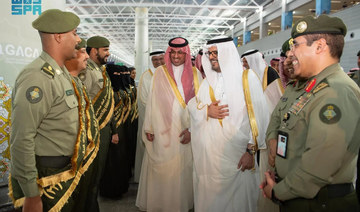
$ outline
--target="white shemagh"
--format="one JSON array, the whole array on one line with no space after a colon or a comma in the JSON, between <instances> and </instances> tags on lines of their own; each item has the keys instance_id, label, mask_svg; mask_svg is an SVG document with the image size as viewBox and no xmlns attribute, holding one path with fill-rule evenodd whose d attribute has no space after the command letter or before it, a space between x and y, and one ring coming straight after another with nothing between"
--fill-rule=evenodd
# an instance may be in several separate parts
<instances>
[{"instance_id":1,"label":"white shemagh","mask_svg":"<svg viewBox=\"0 0 360 212\"><path fill-rule=\"evenodd\" d=\"M262 54L259 52L258 52L245 56L243 57L245 57L250 68L251 69L257 74L261 82L263 81L264 73L266 67L268 66L265 61L262 57Z\"/></svg>"},{"instance_id":2,"label":"white shemagh","mask_svg":"<svg viewBox=\"0 0 360 212\"><path fill-rule=\"evenodd\" d=\"M226 99L226 103L229 107L229 115L225 118L234 126L240 128L244 118L248 119L248 117L244 117L244 113L247 113L247 109L244 94L242 80L243 69L238 52L233 42L229 41L230 42L224 42L208 45L204 47L203 52L207 52L211 46L216 45L218 53L218 62L221 69L222 80L223 88ZM265 141L265 134L269 118L269 113L265 101L264 104L253 104L257 124L259 131L258 142L259 148L263 148L266 146ZM217 84L220 83L218 73L213 70L209 59L205 53L202 57L202 64L210 86L214 89L215 94L217 89L219 89ZM262 93L251 93L252 102L262 102L263 98L265 98ZM249 74L249 79L257 80L250 76L254 72L250 70ZM252 82L248 81L251 89ZM219 97L215 98L219 101ZM259 91L263 90L261 87Z\"/></svg>"},{"instance_id":3,"label":"white shemagh","mask_svg":"<svg viewBox=\"0 0 360 212\"><path fill-rule=\"evenodd\" d=\"M149 63L149 69L153 72L151 73L155 73L156 68L153 66L152 59L153 56L165 55L165 51L161 49L156 49L153 51L151 52L164 52L162 53L156 54L149 56L149 61L148 65Z\"/></svg>"},{"instance_id":4,"label":"white shemagh","mask_svg":"<svg viewBox=\"0 0 360 212\"><path fill-rule=\"evenodd\" d=\"M223 85L221 86L223 90L227 97L232 97L226 100L229 107L229 116L227 117L232 124L240 127L240 123L242 123L242 111L246 109L245 104L243 100L244 99L242 83L242 75L243 69L239 57L238 53L235 47L233 42L224 42L222 43L212 44L217 46L218 56L218 61L221 68L222 81ZM202 60L202 64L208 81L210 85L214 90L216 92L218 80L218 73L212 70L211 64L209 58L203 53ZM205 47L203 51L207 52L211 45ZM218 97L215 98L219 101Z\"/></svg>"}]
</instances>

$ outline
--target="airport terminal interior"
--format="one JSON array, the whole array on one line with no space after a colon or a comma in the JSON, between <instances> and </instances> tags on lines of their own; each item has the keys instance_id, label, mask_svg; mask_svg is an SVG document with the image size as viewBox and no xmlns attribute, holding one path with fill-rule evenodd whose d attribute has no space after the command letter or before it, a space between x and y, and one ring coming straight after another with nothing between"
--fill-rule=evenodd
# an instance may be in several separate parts
<instances>
[{"instance_id":1,"label":"airport terminal interior","mask_svg":"<svg viewBox=\"0 0 360 212\"><path fill-rule=\"evenodd\" d=\"M306 16L311 15L315 16L323 14L341 18L347 26L348 33L345 37L345 46L340 63L345 73L357 66L357 54L360 49L360 0L63 0L55 1L51 0L31 1L24 0L1 2L1 13L0 26L2 30L0 37L0 66L5 68L0 69L0 211L17 211L8 195L8 185L10 157L9 145L11 120L11 92L14 87L16 78L24 66L36 58L41 52L40 40L37 33L31 26L31 22L37 18L42 11L55 8L75 13L81 20L77 30L79 36L86 39L96 35L106 37L110 42L110 55L107 62L136 68L137 72L135 80L137 86L141 75L150 66L149 53L157 49L167 50L169 39L180 36L188 40L192 56L196 57L198 53L205 45L208 40L217 36L225 35L231 37L240 55L251 49L258 49L264 56L265 61L269 64L271 59L280 57L281 46L290 36L291 29L296 21ZM110 199L98 196L99 205L102 212L119 211L141 211L135 206L138 184L130 177L129 184L129 191L117 199Z\"/></svg>"}]
</instances>

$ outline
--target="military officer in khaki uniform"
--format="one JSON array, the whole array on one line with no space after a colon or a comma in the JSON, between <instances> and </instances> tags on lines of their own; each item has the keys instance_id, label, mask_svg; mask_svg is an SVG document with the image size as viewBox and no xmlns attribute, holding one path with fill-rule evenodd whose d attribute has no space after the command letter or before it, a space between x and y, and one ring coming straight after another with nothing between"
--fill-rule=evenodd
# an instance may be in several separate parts
<instances>
[{"instance_id":1,"label":"military officer in khaki uniform","mask_svg":"<svg viewBox=\"0 0 360 212\"><path fill-rule=\"evenodd\" d=\"M11 161L11 176L9 182L10 196L13 200L16 207L23 206L23 211L56 211L60 210L69 211L73 210L74 202L73 194L78 193L77 185L87 167L92 161L91 156L95 157L95 151L87 152L87 157L83 153L87 147L86 131L81 128L83 121L79 112L79 108L84 111L80 103L81 98L76 92L72 78L64 65L65 60L75 57L75 47L81 41L75 29L80 22L79 18L71 12L64 12L56 9L52 9L43 12L31 25L38 30L41 39L43 51L40 56L24 68L22 72L17 77L12 98L12 125L10 145Z\"/></svg>"},{"instance_id":2,"label":"military officer in khaki uniform","mask_svg":"<svg viewBox=\"0 0 360 212\"><path fill-rule=\"evenodd\" d=\"M272 151L276 154L275 163L276 176L273 172L265 172L266 180L260 185L265 196L280 204L281 211L301 212L312 211L358 211L358 204L352 182L355 174L356 160L359 148L360 128L360 91L356 84L344 73L339 64L344 44L344 37L347 30L341 19L325 15L321 15L317 18L310 16L301 19L293 26L292 33L291 55L296 81L287 86L285 93L274 110L267 132L267 140Z\"/></svg>"},{"instance_id":3,"label":"military officer in khaki uniform","mask_svg":"<svg viewBox=\"0 0 360 212\"><path fill-rule=\"evenodd\" d=\"M97 173L94 172L91 189L88 191L89 196L87 200L87 211L99 211L99 208L97 200L100 180L103 174L110 142L116 143L119 141L118 134L116 133L116 129L111 123L113 119L114 105L113 89L104 64L106 64L108 56L110 55L109 51L110 41L104 37L98 36L93 36L87 40L87 46L86 50L89 56L87 67L85 71L80 73L79 78L83 81L93 105L100 129L100 144L98 156L96 161Z\"/></svg>"},{"instance_id":4,"label":"military officer in khaki uniform","mask_svg":"<svg viewBox=\"0 0 360 212\"><path fill-rule=\"evenodd\" d=\"M354 68L350 69L351 70L347 73L349 77L353 79L358 85L359 87L360 85L360 50L357 54L358 60L358 68Z\"/></svg>"},{"instance_id":5,"label":"military officer in khaki uniform","mask_svg":"<svg viewBox=\"0 0 360 212\"><path fill-rule=\"evenodd\" d=\"M88 107L88 114L86 117L90 116L91 121L85 123L95 123L96 127L95 125L90 131L92 135L90 139L95 138L95 134L97 139L95 149L97 152L99 149L99 140L100 140L98 123L95 114L91 101L85 87L82 82L78 77L81 71L87 68L87 60L89 56L86 51L86 40L82 39L81 38L81 42L77 45L76 50L76 57L66 61L65 65L69 72L72 76L74 80L73 83L77 85L78 91L82 98L83 108ZM88 195L89 187L91 187L91 181L93 176L97 174L97 170L96 163L92 163L92 165L88 167L88 169L85 175L82 179L79 184L79 189L81 192L77 196L76 211L88 211L87 206L89 204L87 200Z\"/></svg>"}]
</instances>

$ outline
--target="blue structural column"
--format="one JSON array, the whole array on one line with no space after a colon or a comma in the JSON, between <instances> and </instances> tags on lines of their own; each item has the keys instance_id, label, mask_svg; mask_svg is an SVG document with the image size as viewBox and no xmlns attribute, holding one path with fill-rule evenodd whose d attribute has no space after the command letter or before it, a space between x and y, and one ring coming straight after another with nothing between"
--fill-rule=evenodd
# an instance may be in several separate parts
<instances>
[{"instance_id":1,"label":"blue structural column","mask_svg":"<svg viewBox=\"0 0 360 212\"><path fill-rule=\"evenodd\" d=\"M281 27L282 31L292 27L293 16L293 12L291 11L286 11L288 12L283 12L281 18Z\"/></svg>"},{"instance_id":2,"label":"blue structural column","mask_svg":"<svg viewBox=\"0 0 360 212\"><path fill-rule=\"evenodd\" d=\"M250 42L251 40L251 31L245 31L243 37L243 44L246 44Z\"/></svg>"},{"instance_id":3,"label":"blue structural column","mask_svg":"<svg viewBox=\"0 0 360 212\"><path fill-rule=\"evenodd\" d=\"M233 41L236 47L238 46L238 37L233 37Z\"/></svg>"},{"instance_id":4,"label":"blue structural column","mask_svg":"<svg viewBox=\"0 0 360 212\"><path fill-rule=\"evenodd\" d=\"M318 16L322 14L328 14L330 13L331 5L331 0L316 0L316 15Z\"/></svg>"}]
</instances>

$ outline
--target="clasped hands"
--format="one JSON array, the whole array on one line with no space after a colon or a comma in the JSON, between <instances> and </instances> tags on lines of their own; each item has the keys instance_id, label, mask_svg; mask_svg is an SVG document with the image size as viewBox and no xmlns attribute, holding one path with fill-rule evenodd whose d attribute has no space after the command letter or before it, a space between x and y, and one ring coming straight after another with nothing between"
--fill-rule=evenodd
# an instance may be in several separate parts
<instances>
[{"instance_id":1,"label":"clasped hands","mask_svg":"<svg viewBox=\"0 0 360 212\"><path fill-rule=\"evenodd\" d=\"M265 172L265 179L259 186L262 191L263 197L271 199L272 197L272 190L274 186L275 184L276 186L275 177L275 172L269 170ZM274 167L275 165L276 151L277 144L277 140L275 139L270 139L268 142L269 149L268 156L268 162L271 167Z\"/></svg>"},{"instance_id":2,"label":"clasped hands","mask_svg":"<svg viewBox=\"0 0 360 212\"><path fill-rule=\"evenodd\" d=\"M180 134L179 137L182 137L181 141L179 142L183 144L188 144L191 140L191 133L187 130L189 129L187 129L183 130ZM154 134L149 133L145 133L148 141L152 142L153 141L155 137Z\"/></svg>"}]
</instances>

